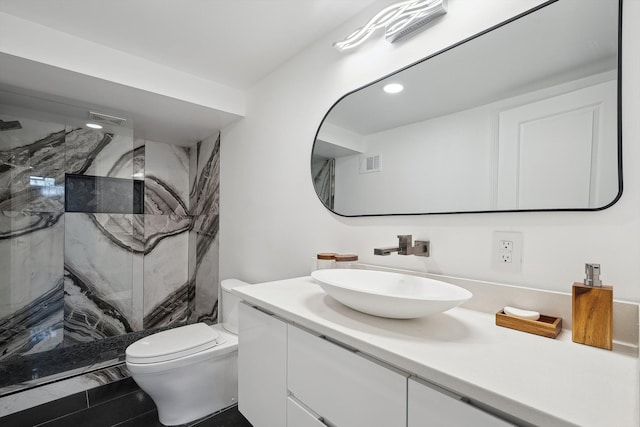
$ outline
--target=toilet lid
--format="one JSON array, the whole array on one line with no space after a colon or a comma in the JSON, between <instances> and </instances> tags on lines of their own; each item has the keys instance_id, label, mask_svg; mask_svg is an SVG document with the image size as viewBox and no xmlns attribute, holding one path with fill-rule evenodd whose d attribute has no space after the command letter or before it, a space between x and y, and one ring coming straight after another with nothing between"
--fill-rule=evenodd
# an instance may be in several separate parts
<instances>
[{"instance_id":1,"label":"toilet lid","mask_svg":"<svg viewBox=\"0 0 640 427\"><path fill-rule=\"evenodd\" d=\"M164 331L150 335L135 342L126 348L126 358L128 362L141 364L162 362L171 360L190 355L213 347L223 342L218 332L214 331L211 327L203 323L196 323Z\"/></svg>"}]
</instances>

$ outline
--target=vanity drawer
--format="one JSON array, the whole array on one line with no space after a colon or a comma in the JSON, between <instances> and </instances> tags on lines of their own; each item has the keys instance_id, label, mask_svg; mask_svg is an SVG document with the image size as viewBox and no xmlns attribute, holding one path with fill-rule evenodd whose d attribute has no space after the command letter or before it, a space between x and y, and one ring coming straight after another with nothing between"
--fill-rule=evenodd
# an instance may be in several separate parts
<instances>
[{"instance_id":1,"label":"vanity drawer","mask_svg":"<svg viewBox=\"0 0 640 427\"><path fill-rule=\"evenodd\" d=\"M514 427L514 425L481 410L463 401L459 397L437 389L433 386L422 381L411 378L408 382L408 427L440 426L455 427Z\"/></svg>"},{"instance_id":2,"label":"vanity drawer","mask_svg":"<svg viewBox=\"0 0 640 427\"><path fill-rule=\"evenodd\" d=\"M308 411L297 402L290 398L287 398L287 426L296 427L328 427L324 423L319 420L318 417Z\"/></svg>"},{"instance_id":3,"label":"vanity drawer","mask_svg":"<svg viewBox=\"0 0 640 427\"><path fill-rule=\"evenodd\" d=\"M389 368L335 344L288 324L288 389L296 398L322 417L328 424L340 427L385 427L406 425L407 378L405 374Z\"/></svg>"}]
</instances>

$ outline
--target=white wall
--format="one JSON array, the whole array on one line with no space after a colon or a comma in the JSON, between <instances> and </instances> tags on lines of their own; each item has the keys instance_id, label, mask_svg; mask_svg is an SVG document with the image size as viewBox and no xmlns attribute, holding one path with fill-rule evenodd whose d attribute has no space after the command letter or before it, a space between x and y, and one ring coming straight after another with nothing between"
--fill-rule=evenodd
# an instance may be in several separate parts
<instances>
[{"instance_id":1,"label":"white wall","mask_svg":"<svg viewBox=\"0 0 640 427\"><path fill-rule=\"evenodd\" d=\"M325 123L320 130L318 135L318 139L347 149L361 152L364 151L364 138L363 136L329 123Z\"/></svg>"},{"instance_id":2,"label":"white wall","mask_svg":"<svg viewBox=\"0 0 640 427\"><path fill-rule=\"evenodd\" d=\"M370 135L365 138L366 155L380 154L381 172L360 174L359 169L359 155L336 159L335 211L347 215L399 212L406 213L432 212L479 211L491 209L492 193L492 145L493 139L491 113L488 108L476 108L413 124L399 127Z\"/></svg>"},{"instance_id":3,"label":"white wall","mask_svg":"<svg viewBox=\"0 0 640 427\"><path fill-rule=\"evenodd\" d=\"M254 282L273 280L308 274L311 257L318 251L356 252L364 262L568 292L573 281L582 280L584 262L601 262L604 282L614 285L616 299L640 301L639 271L640 247L640 122L636 118L640 109L640 0L625 0L623 47L623 123L625 191L620 201L608 210L592 212L502 213L480 214L351 218L337 217L325 209L316 196L311 182L309 162L314 135L325 113L338 98L352 90L482 30L541 2L536 0L509 1L505 0L450 0L449 12L441 21L407 40L389 46L378 34L356 52L341 55L330 45L368 18L364 15L303 52L266 78L248 94L247 117L223 131L221 153L221 249L220 258L221 278L236 277ZM515 230L523 233L523 265L520 273L500 273L490 268L491 236L494 230ZM415 238L432 240L432 257L426 258L393 256L373 257L373 247L396 244L396 234L413 234ZM388 1L375 4L379 9Z\"/></svg>"}]
</instances>

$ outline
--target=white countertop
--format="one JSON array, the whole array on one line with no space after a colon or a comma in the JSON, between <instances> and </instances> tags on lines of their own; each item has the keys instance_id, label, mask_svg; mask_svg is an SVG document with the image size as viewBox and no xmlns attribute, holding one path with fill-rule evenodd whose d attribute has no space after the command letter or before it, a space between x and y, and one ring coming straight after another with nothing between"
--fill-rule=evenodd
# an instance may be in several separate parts
<instances>
[{"instance_id":1,"label":"white countertop","mask_svg":"<svg viewBox=\"0 0 640 427\"><path fill-rule=\"evenodd\" d=\"M233 292L244 300L283 318L350 346L410 373L534 424L542 426L596 426L639 427L640 387L639 363L636 356L618 353L573 343L570 331L563 331L555 340L496 326L495 315L459 308L437 315L409 320L384 319L355 311L339 303L325 293L310 276L235 288Z\"/></svg>"}]
</instances>

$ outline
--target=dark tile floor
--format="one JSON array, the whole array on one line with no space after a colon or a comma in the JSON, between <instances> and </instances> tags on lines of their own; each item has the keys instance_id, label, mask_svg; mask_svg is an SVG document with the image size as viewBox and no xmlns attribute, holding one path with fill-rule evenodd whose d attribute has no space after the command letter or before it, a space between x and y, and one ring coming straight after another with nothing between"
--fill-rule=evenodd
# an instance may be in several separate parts
<instances>
[{"instance_id":1,"label":"dark tile floor","mask_svg":"<svg viewBox=\"0 0 640 427\"><path fill-rule=\"evenodd\" d=\"M4 417L0 418L0 427L66 427L70 426L79 427L162 427L159 421L155 404L149 396L138 387L133 380L129 378L85 392L80 393ZM250 423L241 415L236 406L185 425L182 427L252 427Z\"/></svg>"},{"instance_id":2,"label":"dark tile floor","mask_svg":"<svg viewBox=\"0 0 640 427\"><path fill-rule=\"evenodd\" d=\"M252 427L250 423L243 417L235 406L219 413L194 422L184 426L193 427ZM154 410L114 426L121 427L162 427L162 425L158 420L157 410Z\"/></svg>"}]
</instances>

